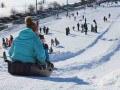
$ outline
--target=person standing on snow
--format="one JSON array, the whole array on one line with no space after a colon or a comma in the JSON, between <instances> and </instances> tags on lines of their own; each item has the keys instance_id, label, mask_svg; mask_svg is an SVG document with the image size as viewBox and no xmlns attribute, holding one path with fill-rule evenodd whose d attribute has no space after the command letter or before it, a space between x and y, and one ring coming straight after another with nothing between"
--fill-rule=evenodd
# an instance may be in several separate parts
<instances>
[{"instance_id":1,"label":"person standing on snow","mask_svg":"<svg viewBox=\"0 0 120 90\"><path fill-rule=\"evenodd\" d=\"M40 34L42 30L41 26L39 30L40 30Z\"/></svg>"},{"instance_id":2,"label":"person standing on snow","mask_svg":"<svg viewBox=\"0 0 120 90\"><path fill-rule=\"evenodd\" d=\"M106 19L105 15L103 19L104 21L104 23Z\"/></svg>"},{"instance_id":3,"label":"person standing on snow","mask_svg":"<svg viewBox=\"0 0 120 90\"><path fill-rule=\"evenodd\" d=\"M49 30L48 26L46 29L46 34L48 34Z\"/></svg>"},{"instance_id":4,"label":"person standing on snow","mask_svg":"<svg viewBox=\"0 0 120 90\"><path fill-rule=\"evenodd\" d=\"M46 27L44 25L43 30L43 32L46 33Z\"/></svg>"},{"instance_id":5,"label":"person standing on snow","mask_svg":"<svg viewBox=\"0 0 120 90\"><path fill-rule=\"evenodd\" d=\"M91 32L94 32L94 28L92 23L91 26Z\"/></svg>"},{"instance_id":6,"label":"person standing on snow","mask_svg":"<svg viewBox=\"0 0 120 90\"><path fill-rule=\"evenodd\" d=\"M78 30L79 31L80 31L79 27L80 29L80 24L79 23L77 24Z\"/></svg>"},{"instance_id":7,"label":"person standing on snow","mask_svg":"<svg viewBox=\"0 0 120 90\"><path fill-rule=\"evenodd\" d=\"M54 41L55 40L51 39L51 47L54 46Z\"/></svg>"},{"instance_id":8,"label":"person standing on snow","mask_svg":"<svg viewBox=\"0 0 120 90\"><path fill-rule=\"evenodd\" d=\"M7 37L6 39L6 47L10 46L9 45L9 41Z\"/></svg>"},{"instance_id":9,"label":"person standing on snow","mask_svg":"<svg viewBox=\"0 0 120 90\"><path fill-rule=\"evenodd\" d=\"M107 18L105 18L106 23L107 22Z\"/></svg>"},{"instance_id":10,"label":"person standing on snow","mask_svg":"<svg viewBox=\"0 0 120 90\"><path fill-rule=\"evenodd\" d=\"M82 31L80 32L84 32L84 26L85 25L81 24Z\"/></svg>"},{"instance_id":11,"label":"person standing on snow","mask_svg":"<svg viewBox=\"0 0 120 90\"><path fill-rule=\"evenodd\" d=\"M78 12L76 13L77 15L78 17Z\"/></svg>"},{"instance_id":12,"label":"person standing on snow","mask_svg":"<svg viewBox=\"0 0 120 90\"><path fill-rule=\"evenodd\" d=\"M97 34L97 23L95 19L93 21L95 25L94 29L96 30L94 30Z\"/></svg>"},{"instance_id":13,"label":"person standing on snow","mask_svg":"<svg viewBox=\"0 0 120 90\"><path fill-rule=\"evenodd\" d=\"M55 38L55 42L56 46L60 44L58 40L56 39L58 38Z\"/></svg>"},{"instance_id":14,"label":"person standing on snow","mask_svg":"<svg viewBox=\"0 0 120 90\"><path fill-rule=\"evenodd\" d=\"M84 19L84 15L83 14L82 19Z\"/></svg>"},{"instance_id":15,"label":"person standing on snow","mask_svg":"<svg viewBox=\"0 0 120 90\"><path fill-rule=\"evenodd\" d=\"M66 34L67 36L70 32L69 27L67 27L66 30Z\"/></svg>"},{"instance_id":16,"label":"person standing on snow","mask_svg":"<svg viewBox=\"0 0 120 90\"><path fill-rule=\"evenodd\" d=\"M84 23L85 33L86 36L87 34L87 29L88 31L87 23Z\"/></svg>"},{"instance_id":17,"label":"person standing on snow","mask_svg":"<svg viewBox=\"0 0 120 90\"><path fill-rule=\"evenodd\" d=\"M5 48L6 48L6 43L4 38L2 38L2 47Z\"/></svg>"},{"instance_id":18,"label":"person standing on snow","mask_svg":"<svg viewBox=\"0 0 120 90\"><path fill-rule=\"evenodd\" d=\"M108 15L109 19L111 16L110 12Z\"/></svg>"}]
</instances>

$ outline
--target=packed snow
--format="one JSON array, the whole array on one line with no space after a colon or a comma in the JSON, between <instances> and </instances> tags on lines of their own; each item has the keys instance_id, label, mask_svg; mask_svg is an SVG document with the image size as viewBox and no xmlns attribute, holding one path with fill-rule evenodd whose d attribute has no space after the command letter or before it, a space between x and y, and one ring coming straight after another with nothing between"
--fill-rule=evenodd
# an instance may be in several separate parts
<instances>
[{"instance_id":1,"label":"packed snow","mask_svg":"<svg viewBox=\"0 0 120 90\"><path fill-rule=\"evenodd\" d=\"M71 18L67 17L63 14L60 14L58 19L56 16L47 18L39 21L39 26L41 27L45 26L50 28L48 35L45 35L46 42L50 47L51 43L51 39L55 39L56 38L59 40L60 44L59 46L53 46L53 49L55 53L50 55L50 61L54 63L55 67L59 68L58 69L54 71L50 77L42 77L22 76L10 75L7 71L7 65L3 60L2 55L5 50L8 56L8 52L9 48L7 49L2 48L2 38L9 38L10 34L14 36L14 38L17 37L20 31L25 28L25 25L12 25L7 29L0 31L0 85L0 90L58 90L111 90L120 90L120 60L119 62L120 54L120 13L120 9L119 5L107 6L107 4L102 4L106 7L101 6L96 8L86 8L86 10L78 10L70 12L69 14L74 13L79 12L79 17L78 15L75 21L71 15ZM77 24L79 21L80 25L84 23L84 21L82 18L83 14L86 17L88 25L88 33L86 36L85 33L81 33L81 28L80 26L80 31L77 30ZM94 19L96 20L98 27L98 31L97 33L91 32L91 23L92 25ZM66 27L70 27L70 34L66 37L65 30ZM107 23L106 21L104 23L103 18L105 15L108 19ZM109 13L111 13L111 17L109 19L108 16ZM75 26L75 30L72 29L73 26ZM44 34L43 31L42 34Z\"/></svg>"}]
</instances>

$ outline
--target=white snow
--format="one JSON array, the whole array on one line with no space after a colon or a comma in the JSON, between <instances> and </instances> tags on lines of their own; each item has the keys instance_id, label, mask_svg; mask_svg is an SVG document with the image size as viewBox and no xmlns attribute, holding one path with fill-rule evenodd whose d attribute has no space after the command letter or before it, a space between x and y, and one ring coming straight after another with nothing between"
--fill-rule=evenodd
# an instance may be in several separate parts
<instances>
[{"instance_id":1,"label":"white snow","mask_svg":"<svg viewBox=\"0 0 120 90\"><path fill-rule=\"evenodd\" d=\"M39 21L40 28L41 27L46 26L50 28L50 31L48 35L45 35L46 42L50 47L50 43L51 39L55 39L55 37L59 40L60 44L59 46L55 46L53 47L53 51L57 53L50 55L50 59L58 69L58 70L54 71L50 77L36 77L28 76L30 77L24 76L16 76L10 75L7 71L7 65L3 60L1 57L0 59L0 90L58 90L111 90L120 90L120 36L120 10L119 5L107 6L104 3L105 7L103 8L102 6L96 8L98 9L88 8L85 10L78 10L79 14L75 22L73 17L70 18L65 16L63 13L59 15L60 19L56 19L56 17L50 17L46 19L42 20ZM9 35L13 35L15 39L15 37L17 37L20 31L25 28L25 25L13 25L15 26L11 26L7 29L2 31L0 31L0 42L3 37L8 38L9 38ZM84 14L87 19L88 27L88 34L86 35L80 31L77 31L77 23L83 24L84 20L80 21L82 18L82 14L83 16ZM96 33L90 32L93 19L97 20L98 28L98 33ZM3 49L2 46L2 42L1 42L0 43L0 54L0 58L4 51L8 52L8 50ZM70 35L66 36L65 33L65 28L69 26L71 30L70 32ZM111 18L108 18L108 22L104 22L103 19L104 16L108 17L108 13L111 13ZM74 27L75 25L75 30L72 30L73 25ZM75 14L78 11L74 11ZM80 29L81 31L81 26Z\"/></svg>"}]
</instances>

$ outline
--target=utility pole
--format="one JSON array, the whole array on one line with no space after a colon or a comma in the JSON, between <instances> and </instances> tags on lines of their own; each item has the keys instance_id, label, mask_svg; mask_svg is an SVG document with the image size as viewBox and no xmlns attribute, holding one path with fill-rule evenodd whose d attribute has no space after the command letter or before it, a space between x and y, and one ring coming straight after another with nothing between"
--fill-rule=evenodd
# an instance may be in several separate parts
<instances>
[{"instance_id":1,"label":"utility pole","mask_svg":"<svg viewBox=\"0 0 120 90\"><path fill-rule=\"evenodd\" d=\"M38 16L37 7L37 0L36 1L36 16L37 20L36 23L39 28L39 26Z\"/></svg>"},{"instance_id":2,"label":"utility pole","mask_svg":"<svg viewBox=\"0 0 120 90\"><path fill-rule=\"evenodd\" d=\"M67 17L68 15L68 0L67 1Z\"/></svg>"}]
</instances>

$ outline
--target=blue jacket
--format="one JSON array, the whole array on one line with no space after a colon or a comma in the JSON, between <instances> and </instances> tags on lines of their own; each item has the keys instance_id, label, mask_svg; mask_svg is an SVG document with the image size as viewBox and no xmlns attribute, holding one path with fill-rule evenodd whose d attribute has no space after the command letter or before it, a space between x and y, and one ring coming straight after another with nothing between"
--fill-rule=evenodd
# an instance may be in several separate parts
<instances>
[{"instance_id":1,"label":"blue jacket","mask_svg":"<svg viewBox=\"0 0 120 90\"><path fill-rule=\"evenodd\" d=\"M45 54L45 50L44 49L41 41L38 36L34 33L32 29L28 28L27 28L23 30L22 30L19 35L13 42L11 47L9 51L9 55L11 60L14 61L20 61L25 63L29 62L31 63L35 63L35 59L37 59L42 63L44 63L46 58Z\"/></svg>"}]
</instances>

